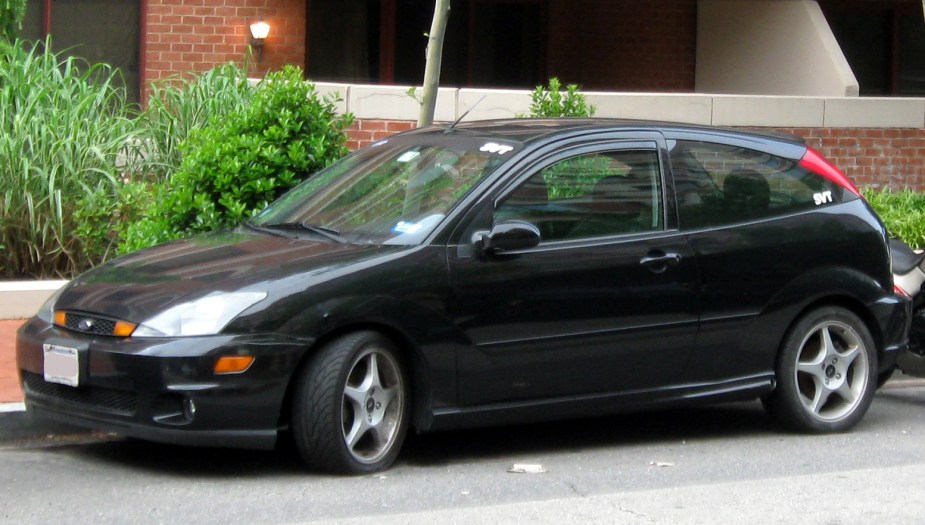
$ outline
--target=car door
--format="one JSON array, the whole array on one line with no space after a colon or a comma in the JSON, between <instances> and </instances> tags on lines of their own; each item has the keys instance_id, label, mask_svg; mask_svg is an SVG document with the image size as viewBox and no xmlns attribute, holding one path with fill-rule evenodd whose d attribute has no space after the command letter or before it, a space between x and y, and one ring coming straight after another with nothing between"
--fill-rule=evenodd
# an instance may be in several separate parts
<instances>
[{"instance_id":1,"label":"car door","mask_svg":"<svg viewBox=\"0 0 925 525\"><path fill-rule=\"evenodd\" d=\"M666 210L665 173L658 139L648 141L618 141L572 148L512 176L512 184L486 199L471 212L457 247L450 246L448 261L453 298L451 310L456 324L469 340L458 352L459 403L463 406L512 401L647 390L674 383L684 369L696 335L698 314L698 276L688 243L675 227L673 205ZM468 243L475 231L513 223L530 223L540 231L541 239L537 247L501 254L481 254Z\"/></svg>"}]
</instances>

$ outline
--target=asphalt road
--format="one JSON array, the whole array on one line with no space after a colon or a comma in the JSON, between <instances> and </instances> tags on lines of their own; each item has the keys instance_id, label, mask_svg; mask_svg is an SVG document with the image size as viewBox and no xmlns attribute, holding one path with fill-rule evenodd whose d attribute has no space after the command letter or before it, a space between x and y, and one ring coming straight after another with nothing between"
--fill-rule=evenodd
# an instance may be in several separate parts
<instances>
[{"instance_id":1,"label":"asphalt road","mask_svg":"<svg viewBox=\"0 0 925 525\"><path fill-rule=\"evenodd\" d=\"M771 423L757 402L557 423L412 436L396 466L383 474L357 478L324 476L304 471L292 451L261 452L173 447L97 435L59 435L0 444L0 523L223 523L511 523L810 523L925 523L925 381L890 384L878 394L868 415L852 433L811 437L783 432ZM540 465L544 473L508 473L514 464Z\"/></svg>"}]
</instances>

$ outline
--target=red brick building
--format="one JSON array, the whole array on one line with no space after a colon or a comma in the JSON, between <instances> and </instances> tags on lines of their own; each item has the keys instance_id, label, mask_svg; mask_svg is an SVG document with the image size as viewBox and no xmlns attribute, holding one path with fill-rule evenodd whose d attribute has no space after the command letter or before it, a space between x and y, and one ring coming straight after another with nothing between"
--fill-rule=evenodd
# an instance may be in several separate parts
<instances>
[{"instance_id":1,"label":"red brick building","mask_svg":"<svg viewBox=\"0 0 925 525\"><path fill-rule=\"evenodd\" d=\"M727 94L811 97L798 101L768 102L760 98L747 102L788 118L753 117L743 108L732 118L723 118L721 108L733 104L727 99L712 100L710 116L679 119L712 124L788 129L804 136L838 162L861 184L907 185L925 190L925 119L919 118L919 105L871 107L853 103L865 114L898 114L895 119L831 117L855 110L836 107L844 102L817 102L812 97L925 97L925 24L919 0L453 0L444 51L441 85L463 88L511 88L525 91L553 76L581 85L585 91L672 94ZM139 99L145 84L173 75L205 70L228 61L242 62L250 46L249 24L262 19L272 26L259 60L250 66L254 77L288 63L302 66L311 80L339 83L342 92L355 85L417 85L423 78L425 44L433 12L434 0L29 0L22 36L33 39L52 34L55 47L121 68L131 95ZM354 146L410 125L415 112L356 111L359 118L354 130ZM666 100L648 100L650 111L617 109L603 115L673 119L675 114L663 111ZM821 106L819 115L807 119L794 105L813 111ZM458 93L451 118L465 109Z\"/></svg>"},{"instance_id":2,"label":"red brick building","mask_svg":"<svg viewBox=\"0 0 925 525\"><path fill-rule=\"evenodd\" d=\"M285 64L300 64L312 79L358 83L416 85L422 80L426 39L433 11L434 0L29 0L23 36L35 39L51 32L57 49L74 47L74 53L121 66L136 94L140 85L177 73L202 70L230 61L241 61L249 48L249 24L262 18L272 26L260 62L253 67L256 75ZM554 75L592 90L694 93L697 89L698 37L709 30L699 18L707 1L731 10L745 0L454 0L445 44L442 80L443 85L527 89ZM861 95L925 95L925 28L920 0L818 0L860 84ZM741 42L728 41L730 51ZM793 0L758 0L769 3Z\"/></svg>"}]
</instances>

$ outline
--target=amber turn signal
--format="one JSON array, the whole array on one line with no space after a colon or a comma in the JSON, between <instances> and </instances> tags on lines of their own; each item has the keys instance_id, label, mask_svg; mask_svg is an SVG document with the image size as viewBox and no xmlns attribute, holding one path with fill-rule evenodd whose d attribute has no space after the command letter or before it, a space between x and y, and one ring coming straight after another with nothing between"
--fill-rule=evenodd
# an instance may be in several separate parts
<instances>
[{"instance_id":1,"label":"amber turn signal","mask_svg":"<svg viewBox=\"0 0 925 525\"><path fill-rule=\"evenodd\" d=\"M133 333L137 326L136 324L123 321L117 321L113 329L113 335L123 337L128 337Z\"/></svg>"},{"instance_id":2,"label":"amber turn signal","mask_svg":"<svg viewBox=\"0 0 925 525\"><path fill-rule=\"evenodd\" d=\"M65 311L58 310L54 312L54 323L59 326L66 326L66 321L67 315Z\"/></svg>"},{"instance_id":3,"label":"amber turn signal","mask_svg":"<svg viewBox=\"0 0 925 525\"><path fill-rule=\"evenodd\" d=\"M241 373L247 370L251 365L255 358L252 356L223 356L217 360L214 366L214 372L217 374L226 374Z\"/></svg>"}]
</instances>

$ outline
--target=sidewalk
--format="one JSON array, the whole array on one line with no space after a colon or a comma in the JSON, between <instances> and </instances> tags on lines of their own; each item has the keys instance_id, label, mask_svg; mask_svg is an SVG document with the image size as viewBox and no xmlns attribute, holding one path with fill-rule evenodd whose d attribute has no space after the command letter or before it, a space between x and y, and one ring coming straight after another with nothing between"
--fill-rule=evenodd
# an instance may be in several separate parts
<instances>
[{"instance_id":1,"label":"sidewalk","mask_svg":"<svg viewBox=\"0 0 925 525\"><path fill-rule=\"evenodd\" d=\"M0 403L19 403L23 401L23 397L19 382L15 359L15 332L23 324L24 320L0 320Z\"/></svg>"}]
</instances>

